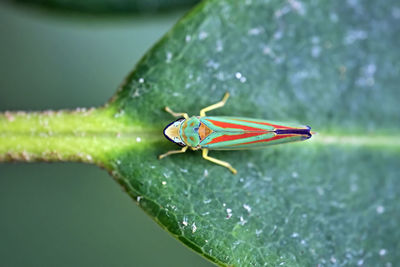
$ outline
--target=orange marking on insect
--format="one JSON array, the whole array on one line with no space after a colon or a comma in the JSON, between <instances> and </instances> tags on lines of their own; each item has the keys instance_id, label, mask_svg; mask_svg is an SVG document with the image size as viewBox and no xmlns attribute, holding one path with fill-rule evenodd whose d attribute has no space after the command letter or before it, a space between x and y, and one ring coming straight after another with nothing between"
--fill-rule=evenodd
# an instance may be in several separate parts
<instances>
[{"instance_id":1,"label":"orange marking on insect","mask_svg":"<svg viewBox=\"0 0 400 267\"><path fill-rule=\"evenodd\" d=\"M184 131L182 131L181 136L182 134L182 138L185 143L187 143L187 137Z\"/></svg>"},{"instance_id":2,"label":"orange marking on insect","mask_svg":"<svg viewBox=\"0 0 400 267\"><path fill-rule=\"evenodd\" d=\"M205 139L205 138L213 131L209 129L204 123L200 123L199 129L198 132L200 139L201 140Z\"/></svg>"},{"instance_id":3,"label":"orange marking on insect","mask_svg":"<svg viewBox=\"0 0 400 267\"><path fill-rule=\"evenodd\" d=\"M187 127L188 125L186 120L182 125L182 131L184 131Z\"/></svg>"},{"instance_id":4,"label":"orange marking on insect","mask_svg":"<svg viewBox=\"0 0 400 267\"><path fill-rule=\"evenodd\" d=\"M232 135L223 135L215 138L210 142L206 144L211 144L221 142L235 140L251 137L259 135L262 135L266 133L264 132L250 132L252 133L247 133Z\"/></svg>"}]
</instances>

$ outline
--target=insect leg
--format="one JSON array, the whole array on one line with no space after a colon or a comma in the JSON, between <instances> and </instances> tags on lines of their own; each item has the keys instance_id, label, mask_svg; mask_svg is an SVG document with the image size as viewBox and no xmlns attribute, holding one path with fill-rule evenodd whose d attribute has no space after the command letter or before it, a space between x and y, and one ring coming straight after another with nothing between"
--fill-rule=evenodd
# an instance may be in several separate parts
<instances>
[{"instance_id":1,"label":"insect leg","mask_svg":"<svg viewBox=\"0 0 400 267\"><path fill-rule=\"evenodd\" d=\"M182 153L186 152L186 151L188 148L188 146L183 147L181 150L177 150L169 151L165 153L158 156L159 159L161 159L167 156L174 154Z\"/></svg>"},{"instance_id":2,"label":"insect leg","mask_svg":"<svg viewBox=\"0 0 400 267\"><path fill-rule=\"evenodd\" d=\"M204 108L200 110L200 116L204 117L205 115L206 117L206 112L222 107L223 107L227 100L229 96L229 94L230 93L226 92L223 98L220 102L218 102L210 106Z\"/></svg>"},{"instance_id":3,"label":"insect leg","mask_svg":"<svg viewBox=\"0 0 400 267\"><path fill-rule=\"evenodd\" d=\"M165 111L169 113L173 116L176 117L184 117L186 119L190 118L189 117L187 113L177 113L173 111L168 107L165 107Z\"/></svg>"},{"instance_id":4,"label":"insect leg","mask_svg":"<svg viewBox=\"0 0 400 267\"><path fill-rule=\"evenodd\" d=\"M227 168L234 174L238 173L237 172L237 170L232 167L228 162L222 161L208 156L208 149L204 149L203 148L202 153L203 158L217 164L223 166Z\"/></svg>"}]
</instances>

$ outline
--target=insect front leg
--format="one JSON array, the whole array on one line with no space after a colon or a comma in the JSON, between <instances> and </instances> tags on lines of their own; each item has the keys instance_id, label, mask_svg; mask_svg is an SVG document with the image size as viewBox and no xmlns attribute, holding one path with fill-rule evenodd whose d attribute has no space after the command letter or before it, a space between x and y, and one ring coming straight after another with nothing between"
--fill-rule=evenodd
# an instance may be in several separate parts
<instances>
[{"instance_id":1,"label":"insect front leg","mask_svg":"<svg viewBox=\"0 0 400 267\"><path fill-rule=\"evenodd\" d=\"M234 174L238 173L237 172L237 170L235 169L227 162L213 158L208 156L208 149L204 149L203 148L202 153L203 158L217 164L227 168Z\"/></svg>"},{"instance_id":2,"label":"insect front leg","mask_svg":"<svg viewBox=\"0 0 400 267\"><path fill-rule=\"evenodd\" d=\"M200 110L200 116L202 117L206 116L206 112L222 107L223 107L229 97L229 93L227 91L221 101L210 106L204 108Z\"/></svg>"},{"instance_id":3,"label":"insect front leg","mask_svg":"<svg viewBox=\"0 0 400 267\"><path fill-rule=\"evenodd\" d=\"M184 117L185 119L189 119L189 117L187 113L177 113L173 111L168 107L165 107L165 111L171 114L172 116L177 117Z\"/></svg>"},{"instance_id":4,"label":"insect front leg","mask_svg":"<svg viewBox=\"0 0 400 267\"><path fill-rule=\"evenodd\" d=\"M184 153L185 153L188 148L188 146L183 147L181 150L177 150L169 151L166 153L159 155L158 158L161 159L165 157L173 154Z\"/></svg>"}]
</instances>

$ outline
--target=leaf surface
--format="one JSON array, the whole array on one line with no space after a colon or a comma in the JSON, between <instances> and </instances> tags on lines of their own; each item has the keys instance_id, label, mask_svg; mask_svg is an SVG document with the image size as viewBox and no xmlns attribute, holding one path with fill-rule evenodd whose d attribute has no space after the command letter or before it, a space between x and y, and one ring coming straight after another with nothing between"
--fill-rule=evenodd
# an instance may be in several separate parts
<instances>
[{"instance_id":1,"label":"leaf surface","mask_svg":"<svg viewBox=\"0 0 400 267\"><path fill-rule=\"evenodd\" d=\"M400 10L395 1L349 1L345 3L320 1L232 1L204 1L179 22L139 63L109 105L132 123L138 122L155 131L141 136L142 148L139 154L133 149L113 154L112 172L143 209L163 227L191 248L220 265L247 266L284 265L295 266L336 265L381 265L398 262L400 209L399 202L400 111L398 90L400 65ZM219 101L226 90L232 94L225 107L208 113L208 115L242 116L303 123L311 126L318 134L308 141L253 151L211 152L212 156L229 162L240 171L236 177L224 168L203 160L199 152L189 152L157 161L157 155L178 148L162 138L162 128L174 119L162 110L167 105L175 111L198 115L199 109Z\"/></svg>"},{"instance_id":2,"label":"leaf surface","mask_svg":"<svg viewBox=\"0 0 400 267\"><path fill-rule=\"evenodd\" d=\"M398 87L400 68L400 7L395 0L351 2L252 0L241 1L213 0L203 2L191 11L145 55L106 107L106 114L112 113L113 122L100 119L99 124L110 125L105 155L97 157L140 206L164 228L184 243L217 264L224 266L277 266L356 265L381 266L399 262L400 218L399 196L400 112ZM202 159L200 153L191 151L159 161L157 155L179 148L163 138L162 130L173 118L162 110L166 105L177 111L197 115L200 109L220 100L227 90L232 96L223 108L207 113L209 115L240 116L308 124L319 133L306 142L276 146L256 151L209 152L211 156L230 162L239 172L236 176L225 169ZM117 133L120 125L114 121L123 122L122 133ZM114 142L122 145L112 147Z\"/></svg>"}]
</instances>

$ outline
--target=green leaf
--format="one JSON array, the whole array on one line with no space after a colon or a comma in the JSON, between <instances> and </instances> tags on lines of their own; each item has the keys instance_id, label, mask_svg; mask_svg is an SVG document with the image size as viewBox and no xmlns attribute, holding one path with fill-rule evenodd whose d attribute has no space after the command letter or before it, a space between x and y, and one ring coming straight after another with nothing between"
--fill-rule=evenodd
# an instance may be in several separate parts
<instances>
[{"instance_id":1,"label":"green leaf","mask_svg":"<svg viewBox=\"0 0 400 267\"><path fill-rule=\"evenodd\" d=\"M194 5L199 0L83 0L85 1L77 0L11 0L11 1L24 4L28 4L32 6L44 7L51 10L55 10L63 12L70 11L82 13L95 14L103 13L104 14L124 14L146 12L164 11L184 7L189 7Z\"/></svg>"},{"instance_id":2,"label":"green leaf","mask_svg":"<svg viewBox=\"0 0 400 267\"><path fill-rule=\"evenodd\" d=\"M57 115L51 114L44 125L42 115L33 116L46 127L57 128L71 139L82 138L72 143L86 150L73 159L96 163L105 167L148 214L173 235L191 248L217 264L224 266L273 266L358 265L377 266L394 264L399 261L400 217L399 197L400 111L398 90L400 65L400 7L394 0L333 2L319 1L301 2L296 0L284 1L251 0L245 1L212 0L203 2L182 19L139 63L107 106L93 112L61 113L60 117L72 126L58 128ZM194 115L202 108L218 101L227 90L232 94L224 108L213 111L207 115L241 116L308 124L319 133L306 142L276 146L256 151L210 152L211 156L230 162L238 171L236 177L224 168L202 159L200 153L191 151L159 161L157 155L178 148L163 138L162 128L174 119L162 110L164 106ZM2 121L0 144L5 144L8 136L21 134L17 129L6 131L12 121L27 125L29 120L23 115L9 114ZM62 138L50 137L50 146L62 150ZM12 153L2 159L20 159L29 154L30 150L26 154ZM78 122L82 116L87 118L81 126Z\"/></svg>"},{"instance_id":3,"label":"green leaf","mask_svg":"<svg viewBox=\"0 0 400 267\"><path fill-rule=\"evenodd\" d=\"M189 152L157 161L157 155L177 147L165 140L150 143L144 135L141 140L149 146L139 154L129 149L112 155L114 174L144 210L165 228L187 245L220 265L288 265L311 266L319 264L362 265L376 266L400 261L398 254L400 231L397 226L400 216L399 196L400 114L398 89L400 64L399 44L400 38L400 10L395 1L339 2L314 1L309 3L296 1L219 1L205 1L185 17L141 60L112 103L127 118L155 128L161 137L161 131L173 118L161 109L167 105L177 111L197 115L200 109L220 100L224 92L229 91L232 96L224 107L207 115L242 116L303 123L311 126L319 133L307 142L277 146L258 151L211 152L212 156L229 162L240 172L235 176L224 168L203 160L199 152Z\"/></svg>"}]
</instances>

